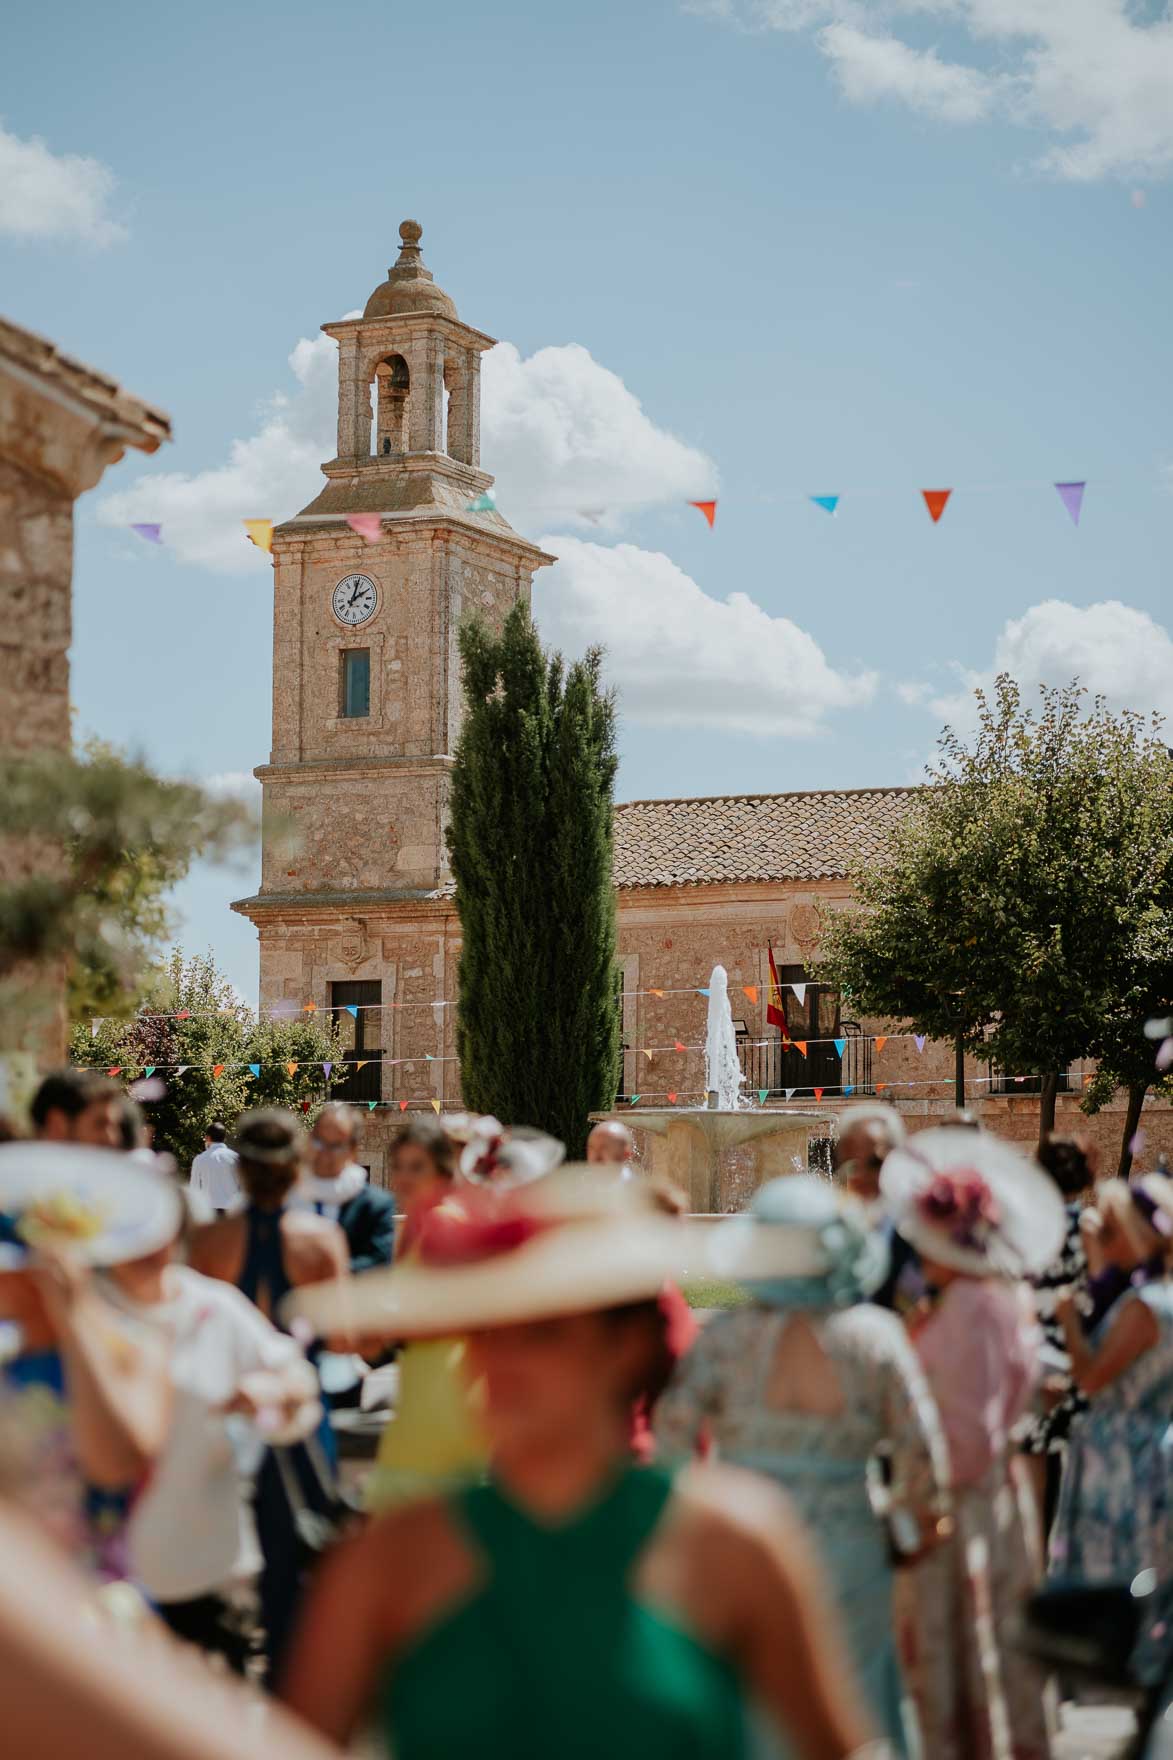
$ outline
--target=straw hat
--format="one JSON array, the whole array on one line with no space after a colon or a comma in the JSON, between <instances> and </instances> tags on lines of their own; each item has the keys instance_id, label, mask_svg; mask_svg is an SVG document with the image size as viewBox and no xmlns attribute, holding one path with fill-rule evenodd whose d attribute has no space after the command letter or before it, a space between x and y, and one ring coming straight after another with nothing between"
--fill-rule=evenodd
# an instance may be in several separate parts
<instances>
[{"instance_id":1,"label":"straw hat","mask_svg":"<svg viewBox=\"0 0 1173 1760\"><path fill-rule=\"evenodd\" d=\"M713 1228L712 1263L714 1275L741 1283L758 1301L770 1306L812 1310L847 1307L867 1299L882 1283L889 1267L889 1249L883 1234L871 1227L862 1206L825 1180L811 1174L778 1177L761 1188L754 1197L750 1213Z\"/></svg>"},{"instance_id":2,"label":"straw hat","mask_svg":"<svg viewBox=\"0 0 1173 1760\"><path fill-rule=\"evenodd\" d=\"M112 1150L46 1142L14 1142L0 1146L0 1270L20 1269L38 1246L66 1248L87 1265L104 1268L147 1256L175 1238L181 1227L180 1199L170 1182L142 1164Z\"/></svg>"},{"instance_id":3,"label":"straw hat","mask_svg":"<svg viewBox=\"0 0 1173 1760\"><path fill-rule=\"evenodd\" d=\"M901 1234L928 1260L975 1275L1031 1276L1052 1263L1064 1240L1067 1215L1062 1197L1051 1178L1020 1149L989 1134L948 1129L921 1131L887 1157L881 1173L881 1192Z\"/></svg>"}]
</instances>

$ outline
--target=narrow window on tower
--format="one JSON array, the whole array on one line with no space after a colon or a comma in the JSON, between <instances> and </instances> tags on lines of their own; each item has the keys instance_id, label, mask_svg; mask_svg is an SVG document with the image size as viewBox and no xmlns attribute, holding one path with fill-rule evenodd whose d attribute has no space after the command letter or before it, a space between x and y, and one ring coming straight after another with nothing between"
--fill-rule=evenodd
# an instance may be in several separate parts
<instances>
[{"instance_id":1,"label":"narrow window on tower","mask_svg":"<svg viewBox=\"0 0 1173 1760\"><path fill-rule=\"evenodd\" d=\"M341 655L341 715L346 718L360 718L370 716L370 651L366 649L345 649Z\"/></svg>"}]
</instances>

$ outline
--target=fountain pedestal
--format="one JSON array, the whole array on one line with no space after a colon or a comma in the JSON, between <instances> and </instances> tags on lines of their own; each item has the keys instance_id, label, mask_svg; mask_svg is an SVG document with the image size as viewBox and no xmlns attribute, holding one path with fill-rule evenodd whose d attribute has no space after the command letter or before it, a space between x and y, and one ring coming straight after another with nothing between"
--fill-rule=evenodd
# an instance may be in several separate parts
<instances>
[{"instance_id":1,"label":"fountain pedestal","mask_svg":"<svg viewBox=\"0 0 1173 1760\"><path fill-rule=\"evenodd\" d=\"M754 1188L775 1177L795 1172L794 1157L805 1170L810 1132L824 1123L822 1115L763 1110L669 1109L640 1109L609 1115L632 1129L646 1130L653 1135L651 1171L668 1176L688 1194L690 1210L695 1214L715 1214L725 1209L721 1178L721 1151L753 1144Z\"/></svg>"}]
</instances>

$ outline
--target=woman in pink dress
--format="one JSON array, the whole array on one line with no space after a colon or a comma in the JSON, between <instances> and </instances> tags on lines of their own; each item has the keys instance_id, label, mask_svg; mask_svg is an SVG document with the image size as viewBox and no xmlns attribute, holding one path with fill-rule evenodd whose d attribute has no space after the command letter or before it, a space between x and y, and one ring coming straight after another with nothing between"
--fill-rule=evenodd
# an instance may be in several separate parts
<instances>
[{"instance_id":1,"label":"woman in pink dress","mask_svg":"<svg viewBox=\"0 0 1173 1760\"><path fill-rule=\"evenodd\" d=\"M905 1664L920 1718L926 1754L934 1760L1045 1760L1051 1753L1051 1714L1045 1680L1034 1665L1007 1644L1008 1623L1041 1574L1040 1550L1030 1492L1012 1474L1012 1434L1029 1405L1037 1377L1039 1333L1025 1277L1049 1264L1064 1236L1063 1202L1051 1181L1017 1149L984 1134L944 1130L919 1133L885 1162L881 1186L903 1236L917 1249L935 1299L913 1322L914 1343L935 1398L948 1447L954 1524L950 1538L902 1574L898 1591Z\"/></svg>"}]
</instances>

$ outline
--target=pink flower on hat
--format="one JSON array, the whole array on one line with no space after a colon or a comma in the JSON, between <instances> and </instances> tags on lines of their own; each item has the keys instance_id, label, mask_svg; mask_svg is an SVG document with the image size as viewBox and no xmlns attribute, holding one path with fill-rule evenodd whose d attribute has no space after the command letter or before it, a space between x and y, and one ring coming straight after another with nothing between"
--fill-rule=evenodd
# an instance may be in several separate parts
<instances>
[{"instance_id":1,"label":"pink flower on hat","mask_svg":"<svg viewBox=\"0 0 1173 1760\"><path fill-rule=\"evenodd\" d=\"M935 1174L915 1200L916 1213L925 1225L946 1235L958 1248L981 1252L1001 1223L1002 1213L996 1197L983 1177L974 1170L957 1170Z\"/></svg>"}]
</instances>

